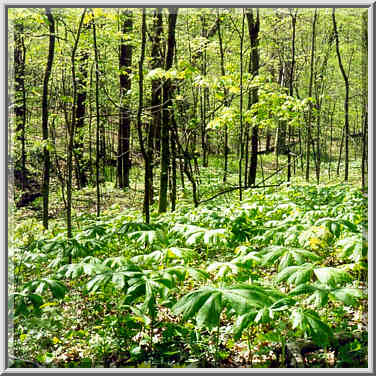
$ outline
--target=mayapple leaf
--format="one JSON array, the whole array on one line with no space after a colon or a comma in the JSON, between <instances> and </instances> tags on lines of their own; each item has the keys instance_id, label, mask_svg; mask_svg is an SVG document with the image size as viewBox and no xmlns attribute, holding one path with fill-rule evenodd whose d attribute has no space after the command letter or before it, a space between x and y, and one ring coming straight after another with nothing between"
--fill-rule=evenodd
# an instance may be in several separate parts
<instances>
[{"instance_id":1,"label":"mayapple leaf","mask_svg":"<svg viewBox=\"0 0 376 376\"><path fill-rule=\"evenodd\" d=\"M313 271L319 281L323 284L325 284L332 287L335 287L341 283L350 281L351 279L350 275L346 272L342 270L332 267L324 267L320 268L317 268Z\"/></svg>"}]
</instances>

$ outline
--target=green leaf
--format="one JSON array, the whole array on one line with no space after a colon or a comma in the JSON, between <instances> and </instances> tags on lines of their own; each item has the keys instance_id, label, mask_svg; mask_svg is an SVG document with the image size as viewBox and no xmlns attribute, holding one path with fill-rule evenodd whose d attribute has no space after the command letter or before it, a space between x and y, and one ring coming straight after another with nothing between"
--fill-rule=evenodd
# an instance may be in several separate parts
<instances>
[{"instance_id":1,"label":"green leaf","mask_svg":"<svg viewBox=\"0 0 376 376\"><path fill-rule=\"evenodd\" d=\"M67 290L67 288L61 283L55 280L47 279L43 280L48 284L50 290L53 296L58 299L63 299Z\"/></svg>"},{"instance_id":2,"label":"green leaf","mask_svg":"<svg viewBox=\"0 0 376 376\"><path fill-rule=\"evenodd\" d=\"M342 270L336 268L330 267L321 267L323 268L318 268L314 270L314 272L318 280L323 284L325 284L332 287L335 287L339 284L350 281L352 279L351 278L348 273Z\"/></svg>"},{"instance_id":3,"label":"green leaf","mask_svg":"<svg viewBox=\"0 0 376 376\"><path fill-rule=\"evenodd\" d=\"M252 311L239 316L238 316L236 321L233 327L233 331L234 337L235 340L239 340L244 330L248 327L249 327L252 322L254 322L257 313L256 311Z\"/></svg>"},{"instance_id":4,"label":"green leaf","mask_svg":"<svg viewBox=\"0 0 376 376\"><path fill-rule=\"evenodd\" d=\"M87 284L87 290L90 291L94 292L101 288L105 287L111 279L111 273L106 273L104 274L99 274L93 277Z\"/></svg>"},{"instance_id":5,"label":"green leaf","mask_svg":"<svg viewBox=\"0 0 376 376\"><path fill-rule=\"evenodd\" d=\"M346 305L355 306L358 304L358 300L364 297L361 291L357 289L353 288L343 287L344 288L340 288L333 290L330 291L330 295L332 295L335 299L340 301L346 304Z\"/></svg>"},{"instance_id":6,"label":"green leaf","mask_svg":"<svg viewBox=\"0 0 376 376\"><path fill-rule=\"evenodd\" d=\"M310 263L306 263L298 266L290 266L286 268L279 273L276 278L277 282L287 281L290 284L300 285L301 284L310 281L313 274L314 265Z\"/></svg>"},{"instance_id":7,"label":"green leaf","mask_svg":"<svg viewBox=\"0 0 376 376\"><path fill-rule=\"evenodd\" d=\"M298 308L298 309L293 310L291 315L292 327L294 329L298 328L303 331L306 336L312 337L312 340L317 344L322 346L330 343L330 339L333 337L332 330L324 323L320 319L316 312L311 310Z\"/></svg>"},{"instance_id":8,"label":"green leaf","mask_svg":"<svg viewBox=\"0 0 376 376\"><path fill-rule=\"evenodd\" d=\"M198 328L205 327L210 329L219 326L220 316L223 309L222 298L222 294L219 290L215 292L209 295L209 297L204 303L198 311L196 316Z\"/></svg>"}]
</instances>

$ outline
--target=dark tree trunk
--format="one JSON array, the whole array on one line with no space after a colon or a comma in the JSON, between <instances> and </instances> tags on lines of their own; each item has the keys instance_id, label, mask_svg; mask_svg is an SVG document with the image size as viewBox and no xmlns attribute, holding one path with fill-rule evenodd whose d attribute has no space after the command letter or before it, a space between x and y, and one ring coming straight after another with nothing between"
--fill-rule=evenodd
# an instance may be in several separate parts
<instances>
[{"instance_id":1,"label":"dark tree trunk","mask_svg":"<svg viewBox=\"0 0 376 376\"><path fill-rule=\"evenodd\" d=\"M145 146L142 133L142 119L141 119L143 108L143 96L144 92L143 85L143 68L145 56L146 34L146 13L144 7L142 11L141 49L139 63L139 102L137 116L137 129L140 146L141 150L144 160L145 164L144 185L144 196L143 209L146 223L150 223L150 181L151 167L152 141L152 131L150 128L147 133L148 133L147 150Z\"/></svg>"},{"instance_id":2,"label":"dark tree trunk","mask_svg":"<svg viewBox=\"0 0 376 376\"><path fill-rule=\"evenodd\" d=\"M154 155L160 152L161 107L162 82L159 78L152 80L152 92L151 103L152 121L148 143L150 140L151 147L155 146L155 150L151 152L150 159L150 203L153 203L153 163ZM163 68L163 59L161 49L161 37L163 30L162 8L157 8L154 12L153 32L154 32L152 41L151 54L151 69Z\"/></svg>"},{"instance_id":3,"label":"dark tree trunk","mask_svg":"<svg viewBox=\"0 0 376 376\"><path fill-rule=\"evenodd\" d=\"M168 78L163 85L163 94L162 117L161 142L161 162L160 183L159 206L159 214L167 211L167 195L168 181L169 153L169 123L171 117L169 113L172 110L168 108L171 106L171 82ZM167 54L166 56L165 71L172 67L175 44L175 31L178 8L169 8L168 29Z\"/></svg>"},{"instance_id":4,"label":"dark tree trunk","mask_svg":"<svg viewBox=\"0 0 376 376\"><path fill-rule=\"evenodd\" d=\"M100 215L100 186L99 177L100 171L99 166L100 168L100 162L99 164L101 154L100 149L100 122L99 99L99 61L97 44L96 33L96 25L93 17L93 42L95 61L95 78L96 76L95 85L95 93L96 115L96 210L96 214L98 218Z\"/></svg>"},{"instance_id":5,"label":"dark tree trunk","mask_svg":"<svg viewBox=\"0 0 376 376\"><path fill-rule=\"evenodd\" d=\"M228 129L227 124L225 124L224 129L224 165L223 182L225 183L227 179L228 169L228 150L229 152L228 143ZM217 25L219 44L220 49L221 67L221 72L222 76L225 76L226 72L225 73L224 57L223 40L221 30L221 20L218 14L218 27ZM227 106L228 104L227 97L228 99L228 90L225 86L224 91L224 105Z\"/></svg>"},{"instance_id":6,"label":"dark tree trunk","mask_svg":"<svg viewBox=\"0 0 376 376\"><path fill-rule=\"evenodd\" d=\"M49 138L48 125L48 84L51 73L54 56L55 36L55 22L50 8L46 8L46 15L48 20L49 32L49 47L48 58L44 78L43 86L42 109L42 129L43 139L45 143L48 143ZM43 150L43 179L42 186L43 208L43 225L47 230L48 226L48 215L49 193L50 169L50 154L47 145L44 145Z\"/></svg>"},{"instance_id":7,"label":"dark tree trunk","mask_svg":"<svg viewBox=\"0 0 376 376\"><path fill-rule=\"evenodd\" d=\"M72 179L73 165L72 161L73 157L73 144L75 132L76 112L77 85L75 63L76 65L76 54L79 38L80 38L83 21L86 13L86 9L84 9L80 19L79 27L76 35L74 45L71 56L71 67L73 90L73 95L72 112L71 123L68 130L68 145L67 166L68 170L67 189L67 235L68 239L72 239ZM73 262L71 253L69 256L69 263Z\"/></svg>"},{"instance_id":8,"label":"dark tree trunk","mask_svg":"<svg viewBox=\"0 0 376 376\"><path fill-rule=\"evenodd\" d=\"M287 135L286 127L286 123L283 121L279 121L279 123L276 131L275 142L275 152L277 164L276 168L278 169L278 156L281 154L285 154L286 152L286 133ZM286 68L285 64L281 61L280 60L280 65L278 82L281 87L285 87L286 81Z\"/></svg>"},{"instance_id":9,"label":"dark tree trunk","mask_svg":"<svg viewBox=\"0 0 376 376\"><path fill-rule=\"evenodd\" d=\"M362 152L361 175L362 173L362 190L364 194L366 190L366 168L367 142L368 116L368 106L367 101L368 97L367 92L367 80L368 60L368 56L367 52L368 48L368 29L367 14L365 11L363 14L363 45L362 43L363 51L362 77L363 103L362 109L363 127Z\"/></svg>"},{"instance_id":10,"label":"dark tree trunk","mask_svg":"<svg viewBox=\"0 0 376 376\"><path fill-rule=\"evenodd\" d=\"M333 25L336 43L336 49L338 60L339 65L345 84L345 99L344 103L345 117L344 133L345 141L345 181L348 181L349 169L349 82L343 66L339 48L339 40L336 21L335 14L335 8L333 8L332 15Z\"/></svg>"},{"instance_id":11,"label":"dark tree trunk","mask_svg":"<svg viewBox=\"0 0 376 376\"><path fill-rule=\"evenodd\" d=\"M74 153L76 165L76 176L79 190L87 185L87 162L84 157L84 121L86 110L85 105L87 94L88 59L89 55L87 51L82 53L80 58L79 69L79 73L77 81L77 97L76 101L77 105L76 112L76 133L74 143Z\"/></svg>"},{"instance_id":12,"label":"dark tree trunk","mask_svg":"<svg viewBox=\"0 0 376 376\"><path fill-rule=\"evenodd\" d=\"M26 112L26 105L25 76L25 66L26 50L24 42L24 27L23 23L16 20L15 24L14 37L15 42L14 51L15 86L15 100L16 98L14 109L16 126L17 138L21 143L21 152L20 167L16 165L16 169L20 169L21 185L21 189L25 191L26 181L26 161L25 138Z\"/></svg>"},{"instance_id":13,"label":"dark tree trunk","mask_svg":"<svg viewBox=\"0 0 376 376\"><path fill-rule=\"evenodd\" d=\"M129 101L128 96L129 96L128 92L131 88L131 78L130 78L132 59L132 47L129 39L124 37L132 32L133 24L133 13L129 9L122 12L122 30L123 36L121 40L119 61L120 77L120 91L121 105L119 117L118 140L117 176L117 179L119 188L129 187L129 175L131 166L130 151L130 146L131 124Z\"/></svg>"},{"instance_id":14,"label":"dark tree trunk","mask_svg":"<svg viewBox=\"0 0 376 376\"><path fill-rule=\"evenodd\" d=\"M312 35L311 52L310 71L309 92L307 96L312 97L313 76L314 74L314 65L315 43L316 24L317 16L317 8L315 11L312 26ZM312 136L311 135L312 110L312 104L310 101L310 108L308 116L307 132L306 147L306 175L305 177L307 182L309 181L310 169L310 149Z\"/></svg>"},{"instance_id":15,"label":"dark tree trunk","mask_svg":"<svg viewBox=\"0 0 376 376\"><path fill-rule=\"evenodd\" d=\"M272 137L270 129L267 129L266 132L266 145L265 147L267 152L269 152L271 148L271 135Z\"/></svg>"},{"instance_id":16,"label":"dark tree trunk","mask_svg":"<svg viewBox=\"0 0 376 376\"><path fill-rule=\"evenodd\" d=\"M292 98L293 94L293 84L294 78L295 56L295 48L296 28L296 24L297 10L294 15L291 12L292 32L292 48L291 46L292 54L291 65L289 81L289 94ZM289 124L288 129L288 149L288 162L287 181L289 182L291 178L291 155L290 151L291 135L291 127ZM294 160L294 169L295 167L295 158Z\"/></svg>"},{"instance_id":17,"label":"dark tree trunk","mask_svg":"<svg viewBox=\"0 0 376 376\"><path fill-rule=\"evenodd\" d=\"M254 18L252 9L247 11L246 16L247 14L248 28L251 47L250 58L249 73L251 73L253 77L258 75L259 67L259 54L258 47L259 43L258 38L260 27L259 10L257 9L256 13L256 17ZM249 170L248 182L248 186L254 185L256 180L257 166L258 142L258 126L254 125L251 129L251 154ZM252 88L249 93L248 108L249 110L252 105L258 102L258 95L257 88Z\"/></svg>"},{"instance_id":18,"label":"dark tree trunk","mask_svg":"<svg viewBox=\"0 0 376 376\"><path fill-rule=\"evenodd\" d=\"M239 145L240 149L239 166L239 174L238 178L239 186L239 200L242 201L242 195L243 191L242 182L242 167L244 152L243 129L243 47L244 41L245 17L245 13L243 8L242 11L242 26L240 36L240 62L239 60L240 66L240 101L239 105L240 115L240 130ZM246 181L245 184L246 186Z\"/></svg>"}]
</instances>

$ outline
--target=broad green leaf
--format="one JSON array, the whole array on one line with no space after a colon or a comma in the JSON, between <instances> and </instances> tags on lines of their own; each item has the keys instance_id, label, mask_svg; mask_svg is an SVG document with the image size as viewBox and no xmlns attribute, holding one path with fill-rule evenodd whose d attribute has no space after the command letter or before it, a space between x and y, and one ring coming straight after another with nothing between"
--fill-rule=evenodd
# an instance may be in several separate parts
<instances>
[{"instance_id":1,"label":"broad green leaf","mask_svg":"<svg viewBox=\"0 0 376 376\"><path fill-rule=\"evenodd\" d=\"M342 270L332 267L324 267L320 268L315 268L314 272L318 280L323 284L330 285L328 286L335 287L343 282L347 282L351 280L351 279L350 275L346 272Z\"/></svg>"}]
</instances>

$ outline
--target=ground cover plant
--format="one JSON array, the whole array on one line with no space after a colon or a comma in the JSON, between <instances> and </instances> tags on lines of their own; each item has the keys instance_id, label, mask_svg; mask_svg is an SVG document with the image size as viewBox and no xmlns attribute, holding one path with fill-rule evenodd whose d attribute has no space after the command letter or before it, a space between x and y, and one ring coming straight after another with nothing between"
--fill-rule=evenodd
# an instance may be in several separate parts
<instances>
[{"instance_id":1,"label":"ground cover plant","mask_svg":"<svg viewBox=\"0 0 376 376\"><path fill-rule=\"evenodd\" d=\"M9 296L9 367L88 368L368 368L368 198L367 15L362 9L244 8L213 9L162 8L8 8L10 69L9 84L9 220L8 224Z\"/></svg>"},{"instance_id":2,"label":"ground cover plant","mask_svg":"<svg viewBox=\"0 0 376 376\"><path fill-rule=\"evenodd\" d=\"M243 202L218 206L213 203L196 209L183 208L170 215L155 218L149 225L143 223L139 213L130 214L115 208L99 220L89 214L79 219L80 228L71 242L61 236L61 227L51 230L49 236L33 236L40 225L34 220L25 222L15 230L23 244L13 255L14 274L23 278L19 290L14 293L15 350L19 359L31 359L50 367L97 367L104 366L127 367L253 367L285 367L300 361L309 365L308 356L303 357L302 352L324 350L313 363L320 366L366 366L364 346L367 342L367 250L363 232L368 227L364 217L365 201L359 189L343 184L321 187L305 184L284 187L277 192L271 188L261 193L246 192ZM354 350L352 358L344 348L362 343L362 350Z\"/></svg>"}]
</instances>

